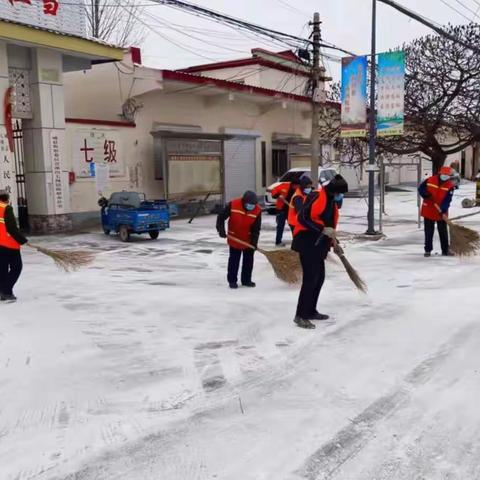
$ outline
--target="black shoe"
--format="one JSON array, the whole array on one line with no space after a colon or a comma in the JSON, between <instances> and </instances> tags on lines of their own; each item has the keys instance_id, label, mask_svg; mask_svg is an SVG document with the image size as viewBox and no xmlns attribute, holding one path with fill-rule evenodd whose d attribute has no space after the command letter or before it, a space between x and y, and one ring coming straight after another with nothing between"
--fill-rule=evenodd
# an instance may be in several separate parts
<instances>
[{"instance_id":1,"label":"black shoe","mask_svg":"<svg viewBox=\"0 0 480 480\"><path fill-rule=\"evenodd\" d=\"M424 257L428 258L431 257L431 252L425 252L424 255Z\"/></svg>"},{"instance_id":2,"label":"black shoe","mask_svg":"<svg viewBox=\"0 0 480 480\"><path fill-rule=\"evenodd\" d=\"M251 282L247 282L243 283L242 281L242 285L245 287L255 288L256 286L256 284L254 282L250 281Z\"/></svg>"},{"instance_id":3,"label":"black shoe","mask_svg":"<svg viewBox=\"0 0 480 480\"><path fill-rule=\"evenodd\" d=\"M12 303L17 301L17 299L14 294L9 295L5 294L1 294L0 297L0 301L8 303Z\"/></svg>"},{"instance_id":4,"label":"black shoe","mask_svg":"<svg viewBox=\"0 0 480 480\"><path fill-rule=\"evenodd\" d=\"M277 246L275 247L283 248L287 245L286 244L282 242L274 244Z\"/></svg>"},{"instance_id":5,"label":"black shoe","mask_svg":"<svg viewBox=\"0 0 480 480\"><path fill-rule=\"evenodd\" d=\"M238 289L238 284L236 283L230 283L229 286L230 289Z\"/></svg>"},{"instance_id":6,"label":"black shoe","mask_svg":"<svg viewBox=\"0 0 480 480\"><path fill-rule=\"evenodd\" d=\"M449 251L450 252L442 253L442 256L454 257L455 255L454 253Z\"/></svg>"},{"instance_id":7,"label":"black shoe","mask_svg":"<svg viewBox=\"0 0 480 480\"><path fill-rule=\"evenodd\" d=\"M310 316L309 315L309 320L317 320L321 321L328 320L330 317L328 315L322 314L317 311L315 313Z\"/></svg>"},{"instance_id":8,"label":"black shoe","mask_svg":"<svg viewBox=\"0 0 480 480\"><path fill-rule=\"evenodd\" d=\"M298 316L297 315L294 319L294 322L298 327L306 329L315 329L316 327L315 325L308 320L302 318Z\"/></svg>"}]
</instances>

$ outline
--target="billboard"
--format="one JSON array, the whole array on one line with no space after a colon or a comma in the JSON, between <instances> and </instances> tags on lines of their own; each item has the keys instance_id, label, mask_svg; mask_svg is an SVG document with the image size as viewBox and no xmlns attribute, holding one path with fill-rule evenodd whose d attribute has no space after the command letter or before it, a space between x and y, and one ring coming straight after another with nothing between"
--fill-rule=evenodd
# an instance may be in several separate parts
<instances>
[{"instance_id":1,"label":"billboard","mask_svg":"<svg viewBox=\"0 0 480 480\"><path fill-rule=\"evenodd\" d=\"M403 135L404 131L404 110L405 88L405 55L403 51L383 53L378 56L378 97L377 120L377 136L382 137L388 136Z\"/></svg>"},{"instance_id":2,"label":"billboard","mask_svg":"<svg viewBox=\"0 0 480 480\"><path fill-rule=\"evenodd\" d=\"M368 62L364 55L359 57L347 57L342 59L341 111L341 137L361 137L366 135L367 115L367 70Z\"/></svg>"}]
</instances>

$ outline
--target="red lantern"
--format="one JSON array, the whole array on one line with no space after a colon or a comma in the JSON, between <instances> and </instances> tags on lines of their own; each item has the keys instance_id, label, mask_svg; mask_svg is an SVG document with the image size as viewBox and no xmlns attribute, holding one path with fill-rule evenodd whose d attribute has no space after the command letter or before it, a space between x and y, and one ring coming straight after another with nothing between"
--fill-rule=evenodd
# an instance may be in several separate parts
<instances>
[{"instance_id":1,"label":"red lantern","mask_svg":"<svg viewBox=\"0 0 480 480\"><path fill-rule=\"evenodd\" d=\"M4 97L4 120L7 136L10 151L14 153L13 123L12 114L11 95L14 87L9 87L6 91Z\"/></svg>"}]
</instances>

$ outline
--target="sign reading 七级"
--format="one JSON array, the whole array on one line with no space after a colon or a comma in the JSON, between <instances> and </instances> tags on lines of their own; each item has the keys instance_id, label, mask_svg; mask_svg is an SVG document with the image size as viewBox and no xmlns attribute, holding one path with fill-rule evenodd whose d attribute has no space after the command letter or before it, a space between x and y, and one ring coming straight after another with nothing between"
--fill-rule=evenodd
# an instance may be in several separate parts
<instances>
[{"instance_id":1,"label":"sign reading \u4e03\u7ea7","mask_svg":"<svg viewBox=\"0 0 480 480\"><path fill-rule=\"evenodd\" d=\"M82 178L95 177L96 165L109 164L109 177L123 177L125 173L123 154L120 138L120 134L117 130L105 129L80 129L74 132L73 145L73 155L75 170L77 177Z\"/></svg>"},{"instance_id":2,"label":"sign reading \u4e03\u7ea7","mask_svg":"<svg viewBox=\"0 0 480 480\"><path fill-rule=\"evenodd\" d=\"M86 22L84 6L82 1L44 0L0 0L0 19L4 19L70 34L86 37Z\"/></svg>"}]
</instances>

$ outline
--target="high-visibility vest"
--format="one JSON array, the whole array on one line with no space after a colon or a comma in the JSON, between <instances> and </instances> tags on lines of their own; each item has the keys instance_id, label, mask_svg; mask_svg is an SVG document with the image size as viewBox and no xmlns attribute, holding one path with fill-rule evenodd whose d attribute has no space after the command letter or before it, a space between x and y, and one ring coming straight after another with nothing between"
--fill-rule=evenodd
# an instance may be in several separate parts
<instances>
[{"instance_id":1,"label":"high-visibility vest","mask_svg":"<svg viewBox=\"0 0 480 480\"><path fill-rule=\"evenodd\" d=\"M20 250L20 245L7 231L5 220L5 212L8 204L0 202L0 247L2 247L16 250Z\"/></svg>"},{"instance_id":2,"label":"high-visibility vest","mask_svg":"<svg viewBox=\"0 0 480 480\"><path fill-rule=\"evenodd\" d=\"M426 180L427 186L427 191L431 197L423 200L421 212L422 217L430 220L437 221L442 220L442 215L436 206L440 207L449 192L455 188L454 182L449 181L441 183L438 175L434 175Z\"/></svg>"},{"instance_id":3,"label":"high-visibility vest","mask_svg":"<svg viewBox=\"0 0 480 480\"><path fill-rule=\"evenodd\" d=\"M283 182L278 185L271 190L272 197L276 199L275 207L277 211L281 211L285 209L286 205L288 208L288 206L283 199L287 199L291 184L291 182ZM282 198L279 197L284 197Z\"/></svg>"},{"instance_id":4,"label":"high-visibility vest","mask_svg":"<svg viewBox=\"0 0 480 480\"><path fill-rule=\"evenodd\" d=\"M318 194L316 198L313 202L310 208L310 217L313 222L321 226L325 226L325 222L322 218L322 216L325 211L327 204L328 199L326 193L324 189L320 188L317 192ZM334 210L333 215L334 215L333 222L333 229L337 227L339 219L339 211L338 206L335 201L333 205ZM309 230L298 221L294 231L294 236L298 235L301 231L305 231Z\"/></svg>"},{"instance_id":5,"label":"high-visibility vest","mask_svg":"<svg viewBox=\"0 0 480 480\"><path fill-rule=\"evenodd\" d=\"M297 213L295 210L294 205L293 207L295 198L300 197L302 198L302 203L304 202L307 196L306 196L300 188L298 188L292 197L290 201L290 203L287 220L289 225L293 228L297 225Z\"/></svg>"},{"instance_id":6,"label":"high-visibility vest","mask_svg":"<svg viewBox=\"0 0 480 480\"><path fill-rule=\"evenodd\" d=\"M245 210L242 199L240 198L231 201L231 210L228 225L228 234L251 245L251 229L257 219L261 213L261 209L259 205L256 205L254 210L250 211ZM248 247L237 242L229 237L228 243L231 247L242 250L248 249Z\"/></svg>"}]
</instances>

